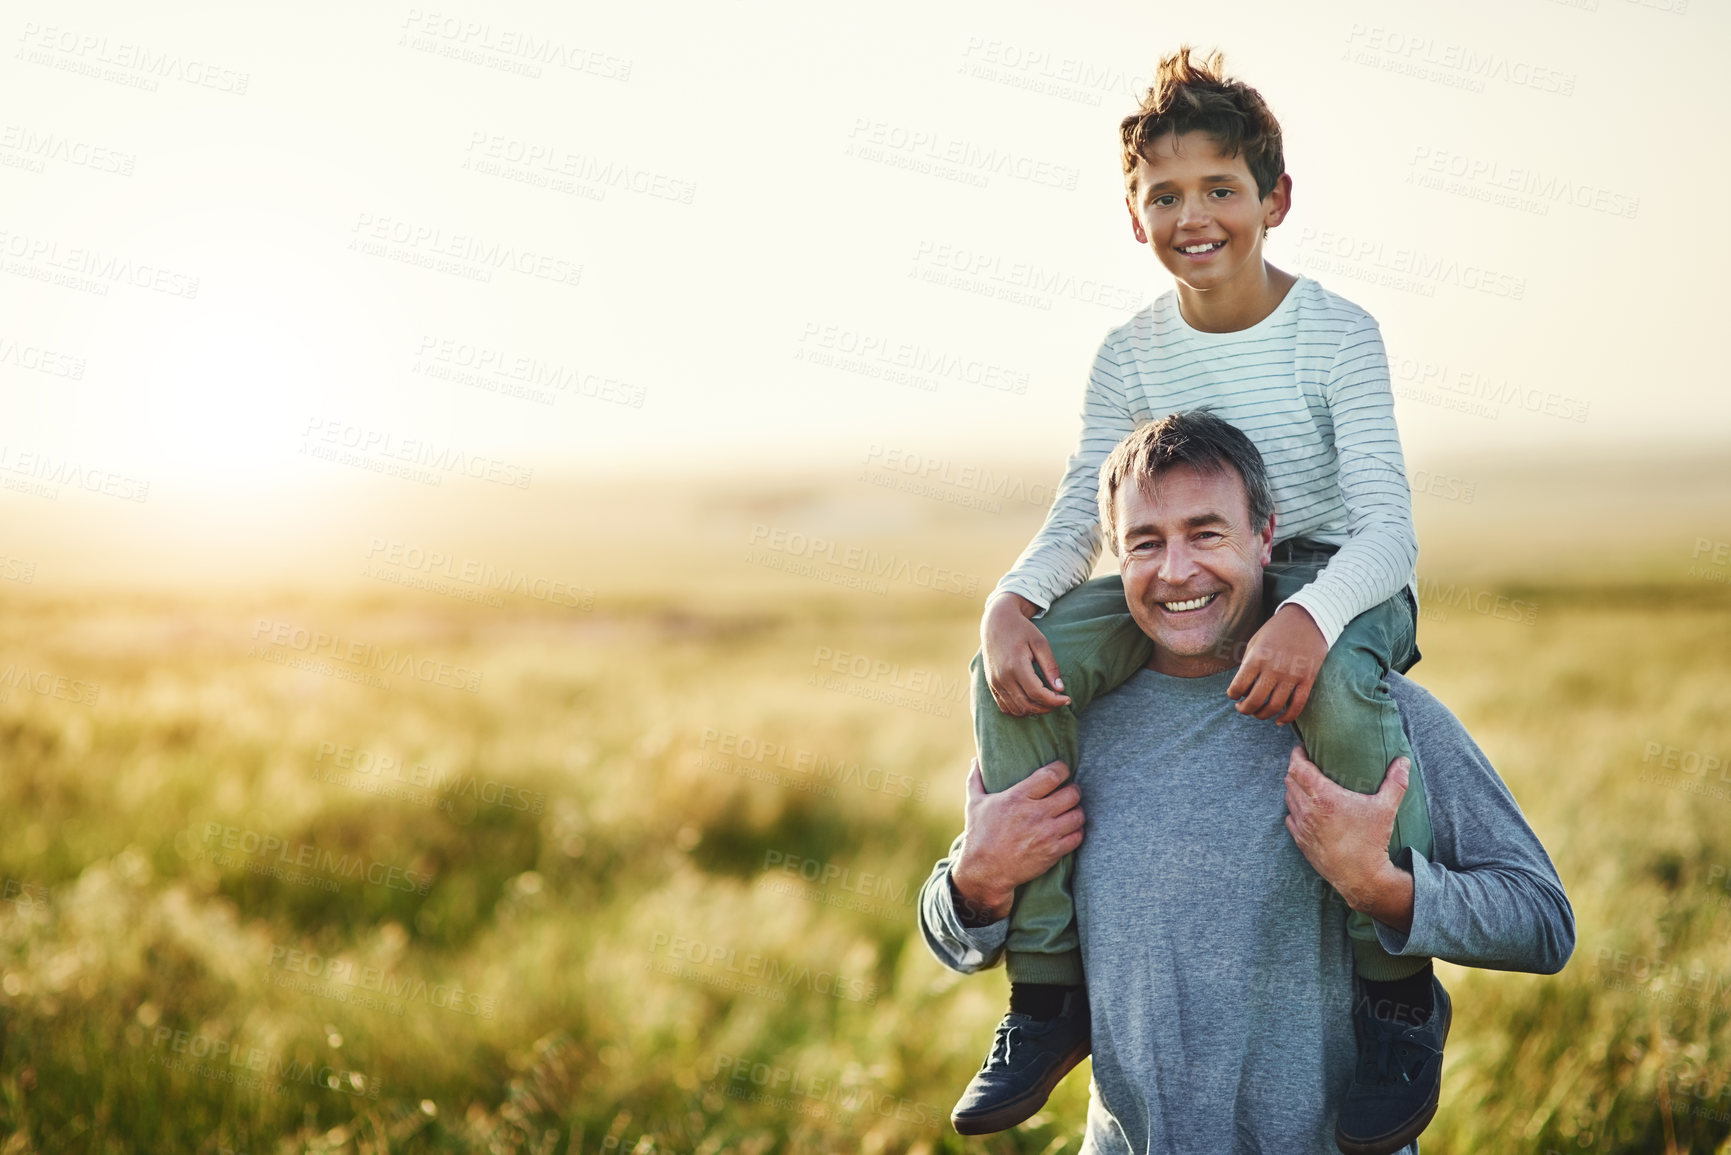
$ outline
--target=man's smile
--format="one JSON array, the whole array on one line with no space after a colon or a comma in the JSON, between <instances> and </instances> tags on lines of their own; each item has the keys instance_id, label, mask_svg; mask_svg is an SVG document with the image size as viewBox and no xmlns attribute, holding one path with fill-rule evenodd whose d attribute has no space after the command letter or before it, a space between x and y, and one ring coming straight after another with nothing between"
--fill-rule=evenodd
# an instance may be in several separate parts
<instances>
[{"instance_id":1,"label":"man's smile","mask_svg":"<svg viewBox=\"0 0 1731 1155\"><path fill-rule=\"evenodd\" d=\"M1178 601L1164 601L1156 603L1170 613L1185 613L1197 611L1207 606L1215 600L1219 595L1218 591L1190 599Z\"/></svg>"}]
</instances>

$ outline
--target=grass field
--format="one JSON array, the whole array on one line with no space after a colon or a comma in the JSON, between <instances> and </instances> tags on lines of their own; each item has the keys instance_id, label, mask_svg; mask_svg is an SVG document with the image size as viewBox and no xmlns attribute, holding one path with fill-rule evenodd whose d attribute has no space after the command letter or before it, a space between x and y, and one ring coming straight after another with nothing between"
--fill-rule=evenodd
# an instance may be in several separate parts
<instances>
[{"instance_id":1,"label":"grass field","mask_svg":"<svg viewBox=\"0 0 1731 1155\"><path fill-rule=\"evenodd\" d=\"M699 500L651 583L596 561L574 605L521 595L491 606L381 578L318 594L67 590L15 582L1 595L0 808L0 1152L446 1152L1076 1151L1087 1081L1073 1076L1031 1126L966 1147L945 1122L1003 1006L1002 973L962 981L929 958L914 928L913 895L957 829L970 735L960 683L983 594L1038 519L1038 510L985 520L924 501L918 528L864 514L838 537L901 549L916 565L882 591L851 589L845 563L798 573L771 539L851 505L772 487ZM1458 1010L1431 1152L1706 1152L1731 1150L1731 607L1722 573L1688 556L1715 524L1699 518L1566 581L1531 550L1494 573L1460 548L1439 562L1414 673L1463 719L1507 781L1558 865L1580 923L1575 959L1555 978L1444 969ZM1480 592L1535 606L1530 623Z\"/></svg>"}]
</instances>

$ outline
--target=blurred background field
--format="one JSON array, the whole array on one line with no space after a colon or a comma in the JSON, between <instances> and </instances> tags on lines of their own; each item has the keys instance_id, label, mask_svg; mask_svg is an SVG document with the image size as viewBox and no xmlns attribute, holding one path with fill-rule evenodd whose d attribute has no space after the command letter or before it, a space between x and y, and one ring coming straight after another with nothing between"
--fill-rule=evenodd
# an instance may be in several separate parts
<instances>
[{"instance_id":1,"label":"blurred background field","mask_svg":"<svg viewBox=\"0 0 1731 1155\"><path fill-rule=\"evenodd\" d=\"M970 734L961 682L983 595L1039 520L1037 505L963 508L960 489L912 495L851 474L716 482L576 483L545 501L568 512L554 536L492 517L445 525L434 541L458 560L442 591L408 588L413 561L321 589L282 578L302 547L283 539L253 557L256 583L178 587L118 553L112 586L71 591L31 580L4 582L0 808L0 1119L6 1151L406 1152L1076 1151L1087 1081L1072 1077L1031 1126L965 1147L946 1122L1003 1005L1002 973L960 981L930 959L913 924L917 887L957 830ZM1429 603L1415 676L1461 716L1508 782L1557 863L1579 917L1580 945L1561 977L1447 972L1460 1007L1431 1151L1719 1152L1731 1137L1731 821L1731 607L1725 584L1731 482L1709 462L1501 471L1484 462L1455 467L1474 499L1416 497ZM576 591L562 606L533 583L488 605L461 566L478 559ZM318 533L353 550L351 572L383 558L364 507L343 506ZM911 562L884 590L846 588L850 546ZM845 560L796 574L769 541L822 533ZM391 523L412 547L441 528L399 505ZM946 592L937 572L979 577L972 594Z\"/></svg>"},{"instance_id":2,"label":"blurred background field","mask_svg":"<svg viewBox=\"0 0 1731 1155\"><path fill-rule=\"evenodd\" d=\"M1422 551L1421 680L1466 719L1554 852L1581 920L1577 955L1559 978L1449 973L1459 1007L1435 1152L1712 1152L1731 1137L1730 735L1731 395L1716 369L1725 230L1655 245L1655 221L1691 220L1731 174L1731 153L1710 147L1731 8L1683 0L1446 5L799 5L146 5L80 0L15 12L0 141L0 933L0 1152L1075 1152L1087 1085L1072 1077L1033 1126L965 1146L945 1122L1004 1005L1002 974L958 981L916 938L912 896L959 826L970 729L960 688L983 597L1036 529L1075 434L1078 400L1102 336L1172 283L1126 228L1118 129L1167 51L1218 47L1277 113L1297 199L1263 252L1370 311L1384 338Z\"/></svg>"}]
</instances>

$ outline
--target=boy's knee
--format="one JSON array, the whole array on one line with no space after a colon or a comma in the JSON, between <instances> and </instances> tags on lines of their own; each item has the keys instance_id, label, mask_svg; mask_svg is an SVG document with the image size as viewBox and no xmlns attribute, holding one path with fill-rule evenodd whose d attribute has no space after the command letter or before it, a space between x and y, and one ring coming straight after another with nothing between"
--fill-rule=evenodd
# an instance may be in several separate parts
<instances>
[{"instance_id":1,"label":"boy's knee","mask_svg":"<svg viewBox=\"0 0 1731 1155\"><path fill-rule=\"evenodd\" d=\"M1345 709L1380 708L1381 700L1387 697L1385 682L1386 671L1376 656L1367 650L1337 644L1329 650L1317 672L1313 685L1311 701L1321 699Z\"/></svg>"},{"instance_id":2,"label":"boy's knee","mask_svg":"<svg viewBox=\"0 0 1731 1155\"><path fill-rule=\"evenodd\" d=\"M1380 681L1359 677L1349 663L1324 662L1298 723L1307 752L1325 774L1340 785L1360 793L1376 793L1387 771L1386 763L1378 761L1391 740L1389 726L1399 727L1398 715L1387 716L1394 703L1379 686Z\"/></svg>"},{"instance_id":3,"label":"boy's knee","mask_svg":"<svg viewBox=\"0 0 1731 1155\"><path fill-rule=\"evenodd\" d=\"M998 709L985 668L982 654L977 652L969 664L970 682L969 695L970 709L975 718L977 728L982 715L991 716L997 713Z\"/></svg>"},{"instance_id":4,"label":"boy's knee","mask_svg":"<svg viewBox=\"0 0 1731 1155\"><path fill-rule=\"evenodd\" d=\"M1342 722L1350 722L1356 712L1364 687L1348 664L1331 661L1323 662L1314 680L1304 712L1313 729L1333 729Z\"/></svg>"}]
</instances>

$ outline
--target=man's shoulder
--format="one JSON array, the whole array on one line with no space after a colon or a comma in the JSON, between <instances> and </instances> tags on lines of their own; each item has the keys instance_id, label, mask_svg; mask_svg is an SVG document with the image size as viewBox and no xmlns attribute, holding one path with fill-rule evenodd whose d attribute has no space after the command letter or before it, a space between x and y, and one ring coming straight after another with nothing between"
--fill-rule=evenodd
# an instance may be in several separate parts
<instances>
[{"instance_id":1,"label":"man's shoulder","mask_svg":"<svg viewBox=\"0 0 1731 1155\"><path fill-rule=\"evenodd\" d=\"M1422 755L1424 750L1455 751L1475 761L1483 761L1483 755L1460 719L1428 689L1399 673L1390 670L1386 678L1391 697L1398 707L1403 727L1417 752Z\"/></svg>"},{"instance_id":2,"label":"man's shoulder","mask_svg":"<svg viewBox=\"0 0 1731 1155\"><path fill-rule=\"evenodd\" d=\"M1427 702L1440 708L1441 704L1425 687L1397 671L1389 670L1385 676L1391 694L1402 707L1410 700Z\"/></svg>"},{"instance_id":3,"label":"man's shoulder","mask_svg":"<svg viewBox=\"0 0 1731 1155\"><path fill-rule=\"evenodd\" d=\"M1400 673L1390 670L1385 677L1391 695L1405 717L1410 710L1415 717L1454 718L1453 713L1424 686Z\"/></svg>"}]
</instances>

